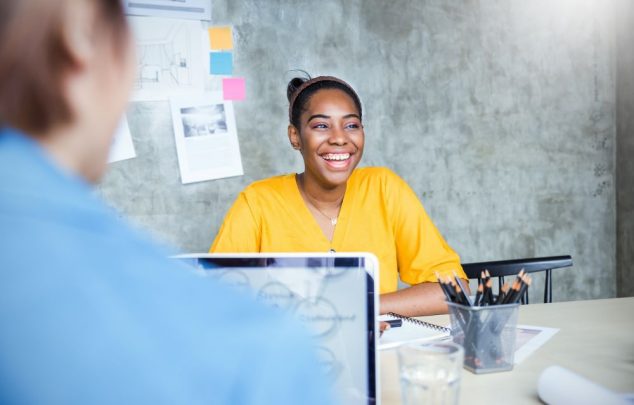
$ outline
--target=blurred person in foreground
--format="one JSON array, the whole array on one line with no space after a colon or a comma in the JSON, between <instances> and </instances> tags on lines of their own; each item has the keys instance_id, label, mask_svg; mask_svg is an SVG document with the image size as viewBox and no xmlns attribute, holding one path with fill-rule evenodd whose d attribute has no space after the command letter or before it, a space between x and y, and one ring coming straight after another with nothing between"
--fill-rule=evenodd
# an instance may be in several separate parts
<instances>
[{"instance_id":1,"label":"blurred person in foreground","mask_svg":"<svg viewBox=\"0 0 634 405\"><path fill-rule=\"evenodd\" d=\"M134 78L134 45L119 0L1 0L0 5L0 404L96 404L105 403L200 404L321 404L330 402L329 388L320 373L309 341L296 324L271 312L166 258L166 254L119 220L95 194L91 186L103 175L114 130L123 113Z\"/></svg>"}]
</instances>

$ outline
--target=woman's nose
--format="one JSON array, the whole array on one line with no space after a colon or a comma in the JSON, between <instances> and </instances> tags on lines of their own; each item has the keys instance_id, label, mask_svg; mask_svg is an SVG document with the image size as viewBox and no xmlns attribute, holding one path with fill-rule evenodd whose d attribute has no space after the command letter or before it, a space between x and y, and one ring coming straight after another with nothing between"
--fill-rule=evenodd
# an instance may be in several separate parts
<instances>
[{"instance_id":1,"label":"woman's nose","mask_svg":"<svg viewBox=\"0 0 634 405\"><path fill-rule=\"evenodd\" d=\"M330 134L329 143L337 145L343 145L347 143L348 139L347 134L343 128L335 127L331 132Z\"/></svg>"}]
</instances>

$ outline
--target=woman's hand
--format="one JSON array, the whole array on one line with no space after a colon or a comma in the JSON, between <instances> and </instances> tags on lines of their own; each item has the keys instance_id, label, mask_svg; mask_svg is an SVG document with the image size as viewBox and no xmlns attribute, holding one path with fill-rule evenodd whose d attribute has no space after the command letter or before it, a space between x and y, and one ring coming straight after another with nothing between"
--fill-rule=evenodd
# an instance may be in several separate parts
<instances>
[{"instance_id":1,"label":"woman's hand","mask_svg":"<svg viewBox=\"0 0 634 405\"><path fill-rule=\"evenodd\" d=\"M389 323L382 321L381 320L379 325L380 337L386 329L387 330L390 329L391 325L390 327Z\"/></svg>"}]
</instances>

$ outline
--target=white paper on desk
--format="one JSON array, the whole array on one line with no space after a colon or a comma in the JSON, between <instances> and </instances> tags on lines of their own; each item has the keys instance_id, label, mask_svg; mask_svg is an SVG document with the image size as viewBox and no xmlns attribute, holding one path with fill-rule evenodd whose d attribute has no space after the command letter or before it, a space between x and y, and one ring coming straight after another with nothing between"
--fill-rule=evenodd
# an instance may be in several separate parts
<instances>
[{"instance_id":1,"label":"white paper on desk","mask_svg":"<svg viewBox=\"0 0 634 405\"><path fill-rule=\"evenodd\" d=\"M223 100L222 95L208 93L185 96L171 97L170 101L176 146L182 183L189 183L242 175L243 171L232 102Z\"/></svg>"},{"instance_id":2,"label":"white paper on desk","mask_svg":"<svg viewBox=\"0 0 634 405\"><path fill-rule=\"evenodd\" d=\"M203 92L205 84L205 72L209 71L208 51L209 47L209 41L208 36L200 21L133 16L129 18L134 34L137 50L137 77L134 84L132 97L134 101L168 100L171 95L188 94L196 91Z\"/></svg>"},{"instance_id":3,"label":"white paper on desk","mask_svg":"<svg viewBox=\"0 0 634 405\"><path fill-rule=\"evenodd\" d=\"M558 366L550 366L543 371L540 376L538 382L538 394L541 400L546 403L552 405L566 405L570 404L581 405L625 405L632 404L627 399L565 368Z\"/></svg>"},{"instance_id":4,"label":"white paper on desk","mask_svg":"<svg viewBox=\"0 0 634 405\"><path fill-rule=\"evenodd\" d=\"M126 117L124 116L120 122L114 136L109 154L108 163L111 163L136 157L134 146L128 124Z\"/></svg>"},{"instance_id":5,"label":"white paper on desk","mask_svg":"<svg viewBox=\"0 0 634 405\"><path fill-rule=\"evenodd\" d=\"M524 325L517 325L517 332L515 345L514 364L518 364L522 362L559 331L559 329L555 328L544 327Z\"/></svg>"}]
</instances>

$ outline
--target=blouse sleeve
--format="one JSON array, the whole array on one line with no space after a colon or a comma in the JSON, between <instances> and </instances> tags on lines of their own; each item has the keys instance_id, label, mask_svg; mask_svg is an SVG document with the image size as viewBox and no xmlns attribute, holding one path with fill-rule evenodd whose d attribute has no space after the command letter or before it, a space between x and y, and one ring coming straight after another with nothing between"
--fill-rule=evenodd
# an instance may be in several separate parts
<instances>
[{"instance_id":1,"label":"blouse sleeve","mask_svg":"<svg viewBox=\"0 0 634 405\"><path fill-rule=\"evenodd\" d=\"M258 219L249 203L246 194L242 191L228 212L214 241L210 249L209 253L256 253L260 251L261 229Z\"/></svg>"},{"instance_id":2,"label":"blouse sleeve","mask_svg":"<svg viewBox=\"0 0 634 405\"><path fill-rule=\"evenodd\" d=\"M435 273L453 275L453 270L462 278L467 278L460 264L460 259L457 253L448 245L427 214L422 204L413 191L404 180L392 173L392 178L386 185L386 190L389 210L392 214L393 222L393 231L395 236L398 270L402 281L411 285L426 282L437 282Z\"/></svg>"}]
</instances>

